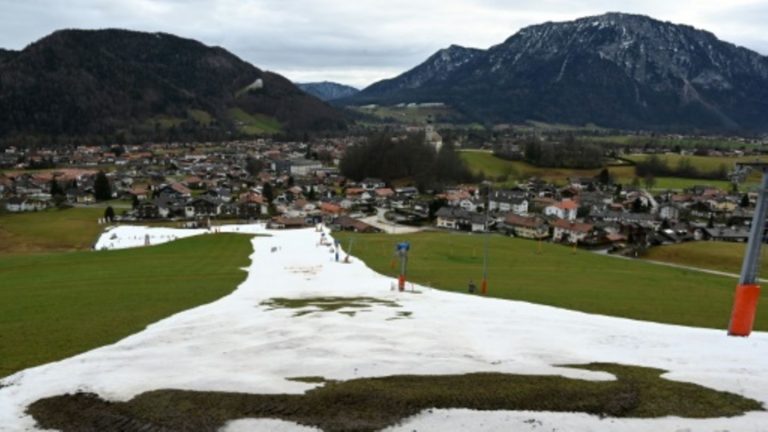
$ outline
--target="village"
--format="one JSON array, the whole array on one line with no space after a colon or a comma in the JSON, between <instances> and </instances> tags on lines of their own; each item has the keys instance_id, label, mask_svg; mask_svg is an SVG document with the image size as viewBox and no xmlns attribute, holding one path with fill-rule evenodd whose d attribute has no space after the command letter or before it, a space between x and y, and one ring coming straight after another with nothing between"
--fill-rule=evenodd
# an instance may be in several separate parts
<instances>
[{"instance_id":1,"label":"village","mask_svg":"<svg viewBox=\"0 0 768 432\"><path fill-rule=\"evenodd\" d=\"M430 230L450 230L477 233L493 232L532 240L547 241L637 256L651 246L697 240L746 241L757 194L705 185L706 181L684 190L650 190L637 185L624 185L614 182L606 169L592 177L570 177L561 185L534 178L522 180L512 187L496 185L489 181L448 186L439 191L421 190L410 184L391 184L372 177L356 182L342 176L337 166L346 149L365 138L346 137L311 140L306 142L283 142L264 139L226 143L154 144L131 146L83 146L67 150L39 150L21 155L12 147L3 154L6 170L0 173L0 196L3 210L10 213L40 211L50 208L85 207L106 203L104 221L124 223L171 223L179 227L204 227L220 221L268 221L272 228L299 228L323 222L341 231L377 232L399 226ZM427 140L440 140L439 135L430 129ZM21 158L27 163L23 170L12 164Z\"/></svg>"}]
</instances>

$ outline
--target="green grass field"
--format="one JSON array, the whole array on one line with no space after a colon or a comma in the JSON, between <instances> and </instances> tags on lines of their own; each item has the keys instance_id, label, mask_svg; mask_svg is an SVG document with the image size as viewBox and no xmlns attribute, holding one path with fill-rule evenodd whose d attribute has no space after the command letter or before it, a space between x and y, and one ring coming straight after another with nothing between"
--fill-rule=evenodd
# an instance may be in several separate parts
<instances>
[{"instance_id":1,"label":"green grass field","mask_svg":"<svg viewBox=\"0 0 768 432\"><path fill-rule=\"evenodd\" d=\"M239 108L233 108L228 111L230 117L237 122L238 122L239 128L243 133L250 135L255 135L272 134L281 132L282 128L281 124L275 118L260 114L250 114Z\"/></svg>"},{"instance_id":2,"label":"green grass field","mask_svg":"<svg viewBox=\"0 0 768 432\"><path fill-rule=\"evenodd\" d=\"M375 107L353 107L353 109L364 114L371 115L380 119L394 121L400 123L425 125L428 120L453 119L458 120L461 116L448 106L436 107L410 107L384 106L377 106Z\"/></svg>"},{"instance_id":3,"label":"green grass field","mask_svg":"<svg viewBox=\"0 0 768 432\"><path fill-rule=\"evenodd\" d=\"M612 135L608 136L583 137L584 141L590 141L608 144L633 145L642 147L646 143L650 142L671 148L678 146L682 148L698 148L702 147L709 148L740 148L744 147L749 148L757 147L757 144L749 144L733 139L712 139L690 138L677 139L667 138L655 138L630 135Z\"/></svg>"},{"instance_id":4,"label":"green grass field","mask_svg":"<svg viewBox=\"0 0 768 432\"><path fill-rule=\"evenodd\" d=\"M234 234L218 234L192 237L153 247L109 251L5 256L0 259L0 377L25 368L65 358L118 340L141 330L147 325L175 313L212 301L229 293L244 279L245 273L239 269L248 264L251 248L249 236Z\"/></svg>"},{"instance_id":5,"label":"green grass field","mask_svg":"<svg viewBox=\"0 0 768 432\"><path fill-rule=\"evenodd\" d=\"M731 182L723 180L718 180L692 179L676 177L657 177L653 180L655 181L653 188L655 190L680 190L689 189L695 186L699 186L701 185L715 187L727 191L731 190ZM753 183L746 183L747 184L743 185L747 187ZM641 179L641 185L645 184Z\"/></svg>"},{"instance_id":6,"label":"green grass field","mask_svg":"<svg viewBox=\"0 0 768 432\"><path fill-rule=\"evenodd\" d=\"M207 111L196 109L188 109L188 115L198 123L207 126L211 123L213 119L211 115Z\"/></svg>"},{"instance_id":7,"label":"green grass field","mask_svg":"<svg viewBox=\"0 0 768 432\"><path fill-rule=\"evenodd\" d=\"M730 171L733 170L736 162L752 162L758 160L763 162L768 161L765 157L758 158L750 156L751 157L706 156L682 155L674 153L669 153L661 155L656 155L661 159L670 167L675 167L684 159L690 161L691 165L701 172L714 172L719 170L721 166L725 166L726 170ZM625 155L626 159L637 161L646 160L651 155L643 154ZM759 174L753 177L759 180Z\"/></svg>"},{"instance_id":8,"label":"green grass field","mask_svg":"<svg viewBox=\"0 0 768 432\"><path fill-rule=\"evenodd\" d=\"M601 169L540 168L521 161L512 161L501 159L486 151L461 151L460 155L467 163L471 171L475 173L483 173L490 179L507 178L506 182L513 180L526 179L533 176L558 184L565 184L567 177L590 177L598 174ZM617 179L621 181L631 181L634 176L634 166L622 166L620 167L609 167L609 172Z\"/></svg>"},{"instance_id":9,"label":"green grass field","mask_svg":"<svg viewBox=\"0 0 768 432\"><path fill-rule=\"evenodd\" d=\"M543 242L541 254L537 253L537 242L494 235L489 240L489 296L526 301L586 312L675 324L725 329L728 323L736 279L657 265L640 261L608 257ZM353 254L361 258L378 273L395 276L395 271L391 267L395 242L408 239L412 245L409 266L409 278L415 282L451 291L466 292L470 278L478 285L482 277L483 235L435 232L398 236L382 234L366 235L343 233L334 234L346 246L350 237L354 236ZM768 330L768 307L758 310L756 329ZM768 293L763 292L764 302L768 300Z\"/></svg>"},{"instance_id":10,"label":"green grass field","mask_svg":"<svg viewBox=\"0 0 768 432\"><path fill-rule=\"evenodd\" d=\"M741 243L706 241L697 241L657 247L649 249L644 258L659 261L710 269L738 274L741 269L746 243ZM761 259L761 267L768 270L768 257L764 248Z\"/></svg>"},{"instance_id":11,"label":"green grass field","mask_svg":"<svg viewBox=\"0 0 768 432\"><path fill-rule=\"evenodd\" d=\"M491 179L507 178L501 184L511 184L515 180L525 179L534 176L556 184L564 184L568 177L589 177L597 175L601 169L540 168L521 161L512 161L501 159L486 151L479 151L465 150L460 153L472 172L477 173L481 172ZM728 181L720 180L692 179L676 177L656 177L653 190L682 190L698 185L706 185L715 187L725 190L730 190L732 184ZM732 169L735 158L714 158L710 159L703 157L691 157L694 164L701 170L715 170L727 159L729 164L727 169ZM612 166L607 168L616 181L626 184L630 183L636 178L634 166ZM679 155L666 155L668 163L676 164L679 159ZM758 179L753 174L749 182L745 182L743 187L753 186ZM631 155L626 158L637 161L644 159L648 155ZM741 158L737 160L746 160L749 158Z\"/></svg>"},{"instance_id":12,"label":"green grass field","mask_svg":"<svg viewBox=\"0 0 768 432\"><path fill-rule=\"evenodd\" d=\"M97 219L104 216L104 207L90 207L88 208L73 208L64 210L52 209L44 211L0 215L0 257L9 254L64 251L87 250L91 247L104 227L97 223Z\"/></svg>"}]
</instances>

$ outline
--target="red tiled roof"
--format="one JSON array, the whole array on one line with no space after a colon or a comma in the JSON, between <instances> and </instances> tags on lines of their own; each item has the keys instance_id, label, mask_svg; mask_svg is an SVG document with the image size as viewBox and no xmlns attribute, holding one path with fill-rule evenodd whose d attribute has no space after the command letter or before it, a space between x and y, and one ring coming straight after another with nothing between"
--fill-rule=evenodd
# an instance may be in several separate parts
<instances>
[{"instance_id":1,"label":"red tiled roof","mask_svg":"<svg viewBox=\"0 0 768 432\"><path fill-rule=\"evenodd\" d=\"M563 210L571 210L576 209L578 208L578 204L574 201L569 199L565 199L554 205L557 207Z\"/></svg>"},{"instance_id":2,"label":"red tiled roof","mask_svg":"<svg viewBox=\"0 0 768 432\"><path fill-rule=\"evenodd\" d=\"M376 195L380 197L387 197L392 196L394 195L394 191L390 188L379 188L375 190Z\"/></svg>"},{"instance_id":3,"label":"red tiled roof","mask_svg":"<svg viewBox=\"0 0 768 432\"><path fill-rule=\"evenodd\" d=\"M535 228L540 226L544 224L544 222L541 218L535 217L527 217L514 214L510 213L505 218L505 223L509 225L516 226L520 226L530 228Z\"/></svg>"},{"instance_id":4,"label":"red tiled roof","mask_svg":"<svg viewBox=\"0 0 768 432\"><path fill-rule=\"evenodd\" d=\"M339 205L331 203L324 202L319 205L321 206L320 207L321 211L328 213L334 214L338 214L342 212L342 208Z\"/></svg>"},{"instance_id":5,"label":"red tiled roof","mask_svg":"<svg viewBox=\"0 0 768 432\"><path fill-rule=\"evenodd\" d=\"M595 227L591 224L575 222L564 219L557 219L550 222L553 227L575 232L587 233Z\"/></svg>"}]
</instances>

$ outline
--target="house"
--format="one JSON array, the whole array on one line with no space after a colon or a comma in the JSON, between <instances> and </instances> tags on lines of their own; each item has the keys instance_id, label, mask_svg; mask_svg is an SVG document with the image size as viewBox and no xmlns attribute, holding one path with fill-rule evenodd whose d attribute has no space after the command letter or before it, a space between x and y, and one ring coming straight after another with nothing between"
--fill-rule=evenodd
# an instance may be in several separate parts
<instances>
[{"instance_id":1,"label":"house","mask_svg":"<svg viewBox=\"0 0 768 432\"><path fill-rule=\"evenodd\" d=\"M393 197L395 194L394 190L390 188L378 188L374 191L377 201L384 201Z\"/></svg>"},{"instance_id":2,"label":"house","mask_svg":"<svg viewBox=\"0 0 768 432\"><path fill-rule=\"evenodd\" d=\"M341 205L331 202L321 202L319 207L321 212L331 215L340 215L344 210Z\"/></svg>"},{"instance_id":3,"label":"house","mask_svg":"<svg viewBox=\"0 0 768 432\"><path fill-rule=\"evenodd\" d=\"M528 217L519 215L512 213L510 213L505 216L503 224L509 234L512 235L523 238L536 239L544 239L549 237L549 227L545 220L542 218L535 216Z\"/></svg>"},{"instance_id":4,"label":"house","mask_svg":"<svg viewBox=\"0 0 768 432\"><path fill-rule=\"evenodd\" d=\"M187 187L184 185L180 183L174 183L170 185L170 188L176 192L181 196L186 198L191 196L191 190Z\"/></svg>"},{"instance_id":5,"label":"house","mask_svg":"<svg viewBox=\"0 0 768 432\"><path fill-rule=\"evenodd\" d=\"M449 229L477 232L482 232L486 231L488 227L486 214L470 212L460 208L450 207L442 207L436 212L437 222L437 227Z\"/></svg>"},{"instance_id":6,"label":"house","mask_svg":"<svg viewBox=\"0 0 768 432\"><path fill-rule=\"evenodd\" d=\"M273 217L269 224L269 228L274 229L285 229L302 228L307 226L306 219L303 217L285 217L287 216L279 216Z\"/></svg>"},{"instance_id":7,"label":"house","mask_svg":"<svg viewBox=\"0 0 768 432\"><path fill-rule=\"evenodd\" d=\"M317 170L322 169L322 162L313 160L303 159L295 159L290 161L290 171L289 171L292 176L308 176L312 174Z\"/></svg>"},{"instance_id":8,"label":"house","mask_svg":"<svg viewBox=\"0 0 768 432\"><path fill-rule=\"evenodd\" d=\"M708 240L735 242L747 242L749 235L749 228L745 227L716 227L712 228L704 228L702 231L702 238Z\"/></svg>"},{"instance_id":9,"label":"house","mask_svg":"<svg viewBox=\"0 0 768 432\"><path fill-rule=\"evenodd\" d=\"M375 227L371 225L354 218L347 216L340 216L335 218L331 224L334 229L345 231L351 231L361 233L373 233L381 231Z\"/></svg>"},{"instance_id":10,"label":"house","mask_svg":"<svg viewBox=\"0 0 768 432\"><path fill-rule=\"evenodd\" d=\"M147 201L143 201L138 204L134 210L137 218L142 219L155 219L160 217L160 211L158 206L155 202Z\"/></svg>"},{"instance_id":11,"label":"house","mask_svg":"<svg viewBox=\"0 0 768 432\"><path fill-rule=\"evenodd\" d=\"M95 197L93 193L89 191L85 190L78 190L76 194L76 198L75 199L78 204L91 204L95 202Z\"/></svg>"},{"instance_id":12,"label":"house","mask_svg":"<svg viewBox=\"0 0 768 432\"><path fill-rule=\"evenodd\" d=\"M484 207L484 203L481 199L471 198L463 199L457 202L458 207L466 211L471 212L476 212L480 210Z\"/></svg>"},{"instance_id":13,"label":"house","mask_svg":"<svg viewBox=\"0 0 768 432\"><path fill-rule=\"evenodd\" d=\"M670 203L665 203L660 206L659 211L659 216L661 219L665 219L673 222L677 222L680 217L680 209L677 205Z\"/></svg>"},{"instance_id":14,"label":"house","mask_svg":"<svg viewBox=\"0 0 768 432\"><path fill-rule=\"evenodd\" d=\"M396 194L411 197L415 196L419 193L417 188L412 186L408 186L406 187L400 187L395 189Z\"/></svg>"},{"instance_id":15,"label":"house","mask_svg":"<svg viewBox=\"0 0 768 432\"><path fill-rule=\"evenodd\" d=\"M146 200L148 196L148 189L146 185L132 185L132 186L128 193L133 196L139 201Z\"/></svg>"},{"instance_id":16,"label":"house","mask_svg":"<svg viewBox=\"0 0 768 432\"><path fill-rule=\"evenodd\" d=\"M366 178L360 182L360 186L364 189L370 191L377 189L383 188L387 187L384 181L380 179L372 178Z\"/></svg>"},{"instance_id":17,"label":"house","mask_svg":"<svg viewBox=\"0 0 768 432\"><path fill-rule=\"evenodd\" d=\"M5 207L7 211L12 212L18 212L37 211L45 209L47 205L41 201L37 201L19 197L13 197L7 200Z\"/></svg>"},{"instance_id":18,"label":"house","mask_svg":"<svg viewBox=\"0 0 768 432\"><path fill-rule=\"evenodd\" d=\"M206 197L200 197L187 202L184 209L185 217L189 218L198 217L207 217L216 216L221 213L221 206L220 202L214 200Z\"/></svg>"},{"instance_id":19,"label":"house","mask_svg":"<svg viewBox=\"0 0 768 432\"><path fill-rule=\"evenodd\" d=\"M577 216L578 204L574 201L570 199L564 199L560 201L550 205L544 208L544 214L548 216L553 216L560 219L566 219L571 221L575 220Z\"/></svg>"},{"instance_id":20,"label":"house","mask_svg":"<svg viewBox=\"0 0 768 432\"><path fill-rule=\"evenodd\" d=\"M490 211L511 212L518 215L524 215L528 213L528 200L526 197L526 193L521 191L512 191L498 190L491 193L489 197L488 205Z\"/></svg>"},{"instance_id":21,"label":"house","mask_svg":"<svg viewBox=\"0 0 768 432\"><path fill-rule=\"evenodd\" d=\"M607 211L591 211L590 216L594 219L601 220L607 222L617 222L623 224L631 224L629 223L637 224L648 227L653 227L660 224L655 215L648 213L636 213L606 210Z\"/></svg>"},{"instance_id":22,"label":"house","mask_svg":"<svg viewBox=\"0 0 768 432\"><path fill-rule=\"evenodd\" d=\"M586 223L579 223L571 220L561 218L550 221L550 225L553 227L553 233L552 240L567 243L573 243L582 242L593 233L594 225Z\"/></svg>"}]
</instances>

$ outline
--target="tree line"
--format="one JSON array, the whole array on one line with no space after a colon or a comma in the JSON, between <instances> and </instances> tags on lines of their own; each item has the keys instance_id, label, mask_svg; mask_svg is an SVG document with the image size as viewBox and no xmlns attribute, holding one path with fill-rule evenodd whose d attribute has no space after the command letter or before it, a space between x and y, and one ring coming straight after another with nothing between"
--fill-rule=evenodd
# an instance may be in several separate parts
<instances>
[{"instance_id":1,"label":"tree line","mask_svg":"<svg viewBox=\"0 0 768 432\"><path fill-rule=\"evenodd\" d=\"M447 184L469 182L475 180L465 163L455 151L451 143L445 143L439 152L425 142L423 133L396 136L386 132L370 135L365 143L348 148L340 163L340 170L343 175L354 180L359 181L367 177L379 178L387 182L400 179L410 179L421 189L435 189Z\"/></svg>"},{"instance_id":2,"label":"tree line","mask_svg":"<svg viewBox=\"0 0 768 432\"><path fill-rule=\"evenodd\" d=\"M584 169L599 168L604 165L603 155L604 153L602 146L592 143L587 143L576 141L572 135L568 135L563 141L557 142L544 142L536 140L529 140L525 142L523 156L524 160L532 165L540 167L559 168L571 168Z\"/></svg>"},{"instance_id":3,"label":"tree line","mask_svg":"<svg viewBox=\"0 0 768 432\"><path fill-rule=\"evenodd\" d=\"M725 164L721 164L716 170L705 171L695 167L689 158L681 158L676 165L671 165L657 155L654 154L641 161L636 162L635 169L637 177L655 176L660 177L678 177L704 179L719 180L727 180L728 176L728 170Z\"/></svg>"}]
</instances>

